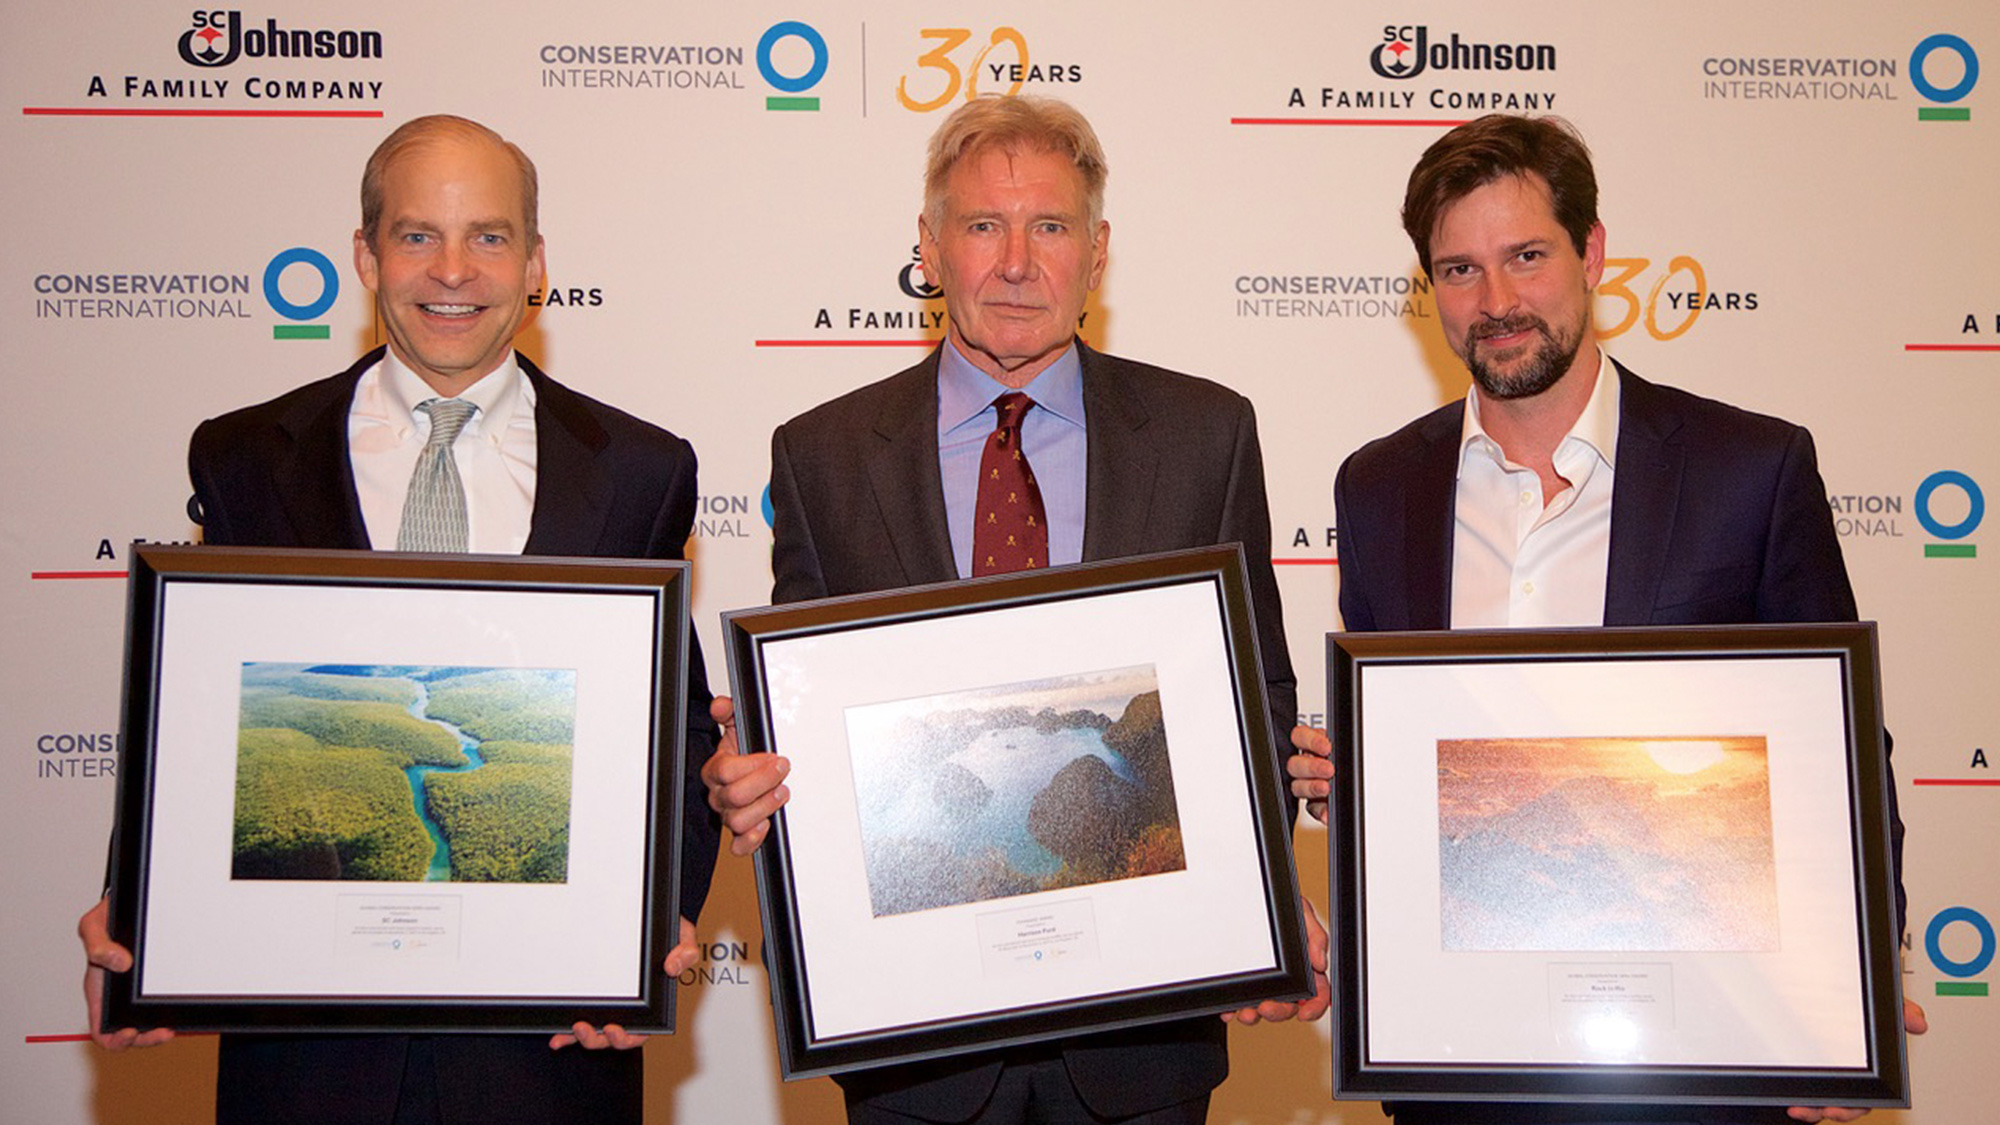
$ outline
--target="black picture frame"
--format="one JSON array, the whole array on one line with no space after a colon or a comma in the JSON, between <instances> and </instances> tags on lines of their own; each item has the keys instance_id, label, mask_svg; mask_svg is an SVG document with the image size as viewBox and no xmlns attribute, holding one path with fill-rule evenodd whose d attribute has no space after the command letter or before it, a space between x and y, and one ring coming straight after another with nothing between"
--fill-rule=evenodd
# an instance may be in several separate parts
<instances>
[{"instance_id":1,"label":"black picture frame","mask_svg":"<svg viewBox=\"0 0 2000 1125\"><path fill-rule=\"evenodd\" d=\"M674 988L663 961L676 940L691 584L687 562L134 544L130 572L118 798L109 881L109 930L136 958L131 972L108 975L102 1026L194 1030L563 1032L578 1020L658 1034L674 1029ZM461 734L468 774L505 753L510 774L482 778L460 809L485 798L479 870L440 882L407 879L408 855L369 869L364 838L412 840L406 824L377 837L311 812L311 831L346 837L274 836L279 814L248 810L238 786L274 784L289 808L332 809L335 793L387 784L371 755L388 754L401 722L371 712L364 726L340 727L319 698L281 703L309 717L252 742L238 728L267 716L250 698L327 690L333 675L386 683L353 692L409 695L412 720L424 725L434 690L454 691L489 735ZM370 742L358 750L249 767L253 754L327 751L298 725ZM525 785L569 819L528 827L504 800ZM406 771L414 816L433 821L421 772ZM501 694L506 706L464 702L481 690ZM447 846L443 829L428 829L432 860ZM462 852L474 822L453 830Z\"/></svg>"},{"instance_id":2,"label":"black picture frame","mask_svg":"<svg viewBox=\"0 0 2000 1125\"><path fill-rule=\"evenodd\" d=\"M790 796L755 859L781 1070L787 1079L927 1059L1225 1011L1270 999L1297 1000L1312 995L1290 832L1293 810L1280 777L1241 549L1230 545L735 612L723 615L742 749L788 755ZM921 866L884 864L907 839L874 830L872 803L908 744L851 730L890 730L891 717L986 706L997 716L1005 700L1055 698L1109 669L1123 725L1151 707L1171 775L1181 870L1038 891L1018 880L992 897L909 907L951 882L955 853ZM980 736L957 732L943 750L906 760L972 765ZM929 881L912 890L884 875L921 867ZM1000 840L1023 834L1010 813L994 812ZM945 791L927 773L916 782L927 802ZM991 808L1010 809L1007 785L994 783ZM1219 888L1233 912L1205 897L1204 887ZM1064 861L1052 883L1087 868ZM1133 692L1152 675L1153 705Z\"/></svg>"},{"instance_id":3,"label":"black picture frame","mask_svg":"<svg viewBox=\"0 0 2000 1125\"><path fill-rule=\"evenodd\" d=\"M1354 1099L1908 1107L1887 766L1874 623L1826 624L1328 634L1326 649L1335 770L1330 819L1335 1097ZM1666 901L1685 857L1725 854L1735 866L1702 887L1733 889L1734 904L1680 899L1685 915L1645 908ZM1729 842L1695 850L1697 816ZM1724 916L1734 921L1719 934L1692 920ZM1768 821L1756 820L1759 768ZM1715 780L1680 782L1714 766Z\"/></svg>"}]
</instances>

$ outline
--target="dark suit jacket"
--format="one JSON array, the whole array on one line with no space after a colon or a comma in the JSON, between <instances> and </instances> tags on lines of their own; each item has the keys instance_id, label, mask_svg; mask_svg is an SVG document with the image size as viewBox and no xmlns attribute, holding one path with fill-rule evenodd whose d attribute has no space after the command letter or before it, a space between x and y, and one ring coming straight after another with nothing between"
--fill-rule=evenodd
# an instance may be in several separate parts
<instances>
[{"instance_id":1,"label":"dark suit jacket","mask_svg":"<svg viewBox=\"0 0 2000 1125\"><path fill-rule=\"evenodd\" d=\"M1809 432L1800 426L1646 381L1614 361L1621 390L1604 624L1608 626L1837 622L1857 620L1856 607ZM1335 491L1342 619L1348 631L1448 629L1456 481L1465 406L1462 399L1352 453L1337 473ZM1528 1107L1529 1118L1503 1107L1412 1106L1397 1106L1398 1121L1602 1120L1616 1109ZM1694 1107L1673 1120L1784 1121L1783 1111ZM1902 824L1894 808L1892 783L1891 823L1901 919Z\"/></svg>"},{"instance_id":2,"label":"dark suit jacket","mask_svg":"<svg viewBox=\"0 0 2000 1125\"><path fill-rule=\"evenodd\" d=\"M1232 542L1244 544L1274 731L1286 732L1296 720L1296 683L1287 652L1270 550L1269 514L1253 410L1248 400L1217 384L1094 352L1080 343L1088 446L1083 558L1093 560ZM937 433L937 352L908 370L825 404L781 426L773 435L774 602L786 602L957 579L939 469ZM1223 1022L1211 1017L1075 1039L1061 1045L1070 1077L1087 1106L1105 1116L1126 1116L1187 1100L1210 1091L1227 1073ZM1000 1058L988 1054L838 1076L848 1092L892 1110L940 1121L965 1121L985 1103L999 1075Z\"/></svg>"},{"instance_id":3,"label":"dark suit jacket","mask_svg":"<svg viewBox=\"0 0 2000 1125\"><path fill-rule=\"evenodd\" d=\"M345 372L200 424L192 438L188 460L195 494L190 506L210 544L342 549L370 548L347 452L348 414L356 381L384 352L376 348ZM564 387L519 357L536 395L537 485L526 554L678 559L682 558L696 503L696 458L685 440ZM439 1098L447 1123L500 1120L563 1122L639 1120L642 1063L637 1052L550 1051L543 1036L434 1036ZM226 1124L289 1120L386 1125L393 1113L410 1036L228 1035L219 1054L218 1120ZM694 919L706 895L720 833L697 776L718 736L707 710L710 697L698 644L692 644L683 815L681 914Z\"/></svg>"}]
</instances>

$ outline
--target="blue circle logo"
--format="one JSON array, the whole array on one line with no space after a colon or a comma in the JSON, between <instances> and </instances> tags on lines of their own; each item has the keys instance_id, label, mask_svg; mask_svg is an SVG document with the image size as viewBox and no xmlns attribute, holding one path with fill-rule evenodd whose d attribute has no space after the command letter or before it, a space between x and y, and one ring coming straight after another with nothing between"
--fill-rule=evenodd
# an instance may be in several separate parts
<instances>
[{"instance_id":1,"label":"blue circle logo","mask_svg":"<svg viewBox=\"0 0 2000 1125\"><path fill-rule=\"evenodd\" d=\"M1909 63L1910 79L1918 92L1931 101L1943 103L1955 102L1963 98L1974 88L1979 76L1979 62L1977 54L1965 39L1952 34L1938 33L1926 37L1914 49ZM1947 88L1936 87L1925 77L1924 66L1930 55L1941 48L1951 50L1960 55L1964 65L1964 74L1956 84Z\"/></svg>"},{"instance_id":2,"label":"blue circle logo","mask_svg":"<svg viewBox=\"0 0 2000 1125\"><path fill-rule=\"evenodd\" d=\"M325 314L334 304L339 292L339 276L331 260L316 250L305 247L295 247L277 254L267 266L263 276L264 298L276 312L289 319L300 321L313 320ZM323 287L318 298L306 304L298 304L286 299L279 287L280 279L286 269L297 264L310 265L319 272Z\"/></svg>"},{"instance_id":3,"label":"blue circle logo","mask_svg":"<svg viewBox=\"0 0 2000 1125\"><path fill-rule=\"evenodd\" d=\"M1996 935L1991 923L1980 913L1968 907L1954 906L1941 911L1933 918L1925 933L1925 950L1933 964L1946 975L1961 978L1974 976L1984 971L1993 961L1996 951ZM1952 960L1943 953L1940 942L1941 935L1948 926L1959 921L1972 926L1979 938L1979 949L1970 959L1963 962Z\"/></svg>"},{"instance_id":4,"label":"blue circle logo","mask_svg":"<svg viewBox=\"0 0 2000 1125\"><path fill-rule=\"evenodd\" d=\"M790 93L798 93L811 89L823 78L828 67L830 55L825 40L814 27L799 21L782 21L769 28L759 40L756 52L758 69L764 80L774 88ZM772 60L772 51L777 43L790 36L803 39L813 52L813 63L801 77L789 77L777 72Z\"/></svg>"},{"instance_id":5,"label":"blue circle logo","mask_svg":"<svg viewBox=\"0 0 2000 1125\"><path fill-rule=\"evenodd\" d=\"M761 495L761 513L768 527L774 527L775 518L770 486L767 484Z\"/></svg>"},{"instance_id":6,"label":"blue circle logo","mask_svg":"<svg viewBox=\"0 0 2000 1125\"><path fill-rule=\"evenodd\" d=\"M1915 495L1913 504L1918 521L1925 530L1938 539L1955 540L1964 538L1972 533L1984 519L1984 495L1977 483L1965 473L1953 470L1943 470L1932 474L1923 481ZM1955 524L1943 524L1933 517L1930 511L1930 500L1938 488L1945 485L1955 486L1967 494L1968 510L1965 518Z\"/></svg>"}]
</instances>

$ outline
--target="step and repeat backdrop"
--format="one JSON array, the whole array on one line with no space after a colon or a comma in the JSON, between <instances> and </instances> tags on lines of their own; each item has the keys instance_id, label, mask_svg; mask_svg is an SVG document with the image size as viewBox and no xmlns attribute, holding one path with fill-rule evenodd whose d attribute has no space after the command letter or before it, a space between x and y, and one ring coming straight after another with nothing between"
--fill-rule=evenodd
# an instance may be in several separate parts
<instances>
[{"instance_id":1,"label":"step and repeat backdrop","mask_svg":"<svg viewBox=\"0 0 2000 1125\"><path fill-rule=\"evenodd\" d=\"M2000 919L2000 692L2000 540L1986 500L2000 489L2000 215L1999 8L1979 0L1808 9L1702 1L1624 11L1542 1L1463 5L901 3L747 5L274 3L217 9L84 0L0 11L9 248L0 264L0 334L8 358L0 425L0 606L6 689L0 741L0 1119L51 1123L204 1121L212 1113L213 1039L112 1058L83 1043L75 917L98 896L117 776L124 577L130 542L190 540L185 442L199 421L340 369L381 337L351 260L364 158L397 122L433 111L470 115L518 142L539 163L549 272L520 345L559 379L688 437L702 458L695 607L714 682L724 682L717 613L769 598L768 436L788 416L916 361L943 332L944 307L913 263L925 138L966 97L1023 92L1066 97L1092 117L1110 157L1111 266L1081 329L1093 346L1227 382L1258 406L1288 631L1308 722L1324 714L1323 635L1338 626L1331 476L1345 453L1466 390L1397 214L1408 168L1446 127L1490 110L1562 114L1580 127L1597 156L1610 259L1596 309L1605 349L1646 376L1809 425L1864 616L1880 620L1887 711L1909 832L1904 988L1929 1009L1933 1032L1913 1044L1916 1107L1889 1121L1978 1121L1995 1091L1989 1053L2000 1037L1993 920ZM777 1080L750 864L723 857L679 1033L647 1046L649 1120L821 1121L839 1113L831 1084ZM1375 1106L1332 1102L1324 1027L1237 1028L1217 1122L1377 1122ZM1325 901L1325 834L1301 829L1298 860L1311 898Z\"/></svg>"}]
</instances>

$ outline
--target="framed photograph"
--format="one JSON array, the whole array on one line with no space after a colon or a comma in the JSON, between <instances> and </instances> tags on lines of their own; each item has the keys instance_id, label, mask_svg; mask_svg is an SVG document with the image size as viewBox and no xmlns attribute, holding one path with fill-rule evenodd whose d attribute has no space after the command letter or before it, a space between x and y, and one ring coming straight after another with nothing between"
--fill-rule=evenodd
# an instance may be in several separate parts
<instances>
[{"instance_id":1,"label":"framed photograph","mask_svg":"<svg viewBox=\"0 0 2000 1125\"><path fill-rule=\"evenodd\" d=\"M1232 545L725 614L730 668L744 750L786 755L790 795L756 861L781 1066L788 1079L1230 1010L1269 999L1300 999L1311 992L1289 833L1293 808L1281 785L1240 548Z\"/></svg>"},{"instance_id":2,"label":"framed photograph","mask_svg":"<svg viewBox=\"0 0 2000 1125\"><path fill-rule=\"evenodd\" d=\"M1812 625L1330 634L1327 646L1335 762L1332 841L1335 1096L1361 1099L1578 1101L1875 1107L1908 1105L1886 765L1873 623Z\"/></svg>"},{"instance_id":3,"label":"framed photograph","mask_svg":"<svg viewBox=\"0 0 2000 1125\"><path fill-rule=\"evenodd\" d=\"M122 753L111 881L111 934L135 953L132 972L110 975L104 1025L195 1029L559 1031L580 1019L658 1033L673 1029L673 992L662 963L679 932L676 914L689 608L688 565L681 562L135 545L130 579Z\"/></svg>"}]
</instances>

